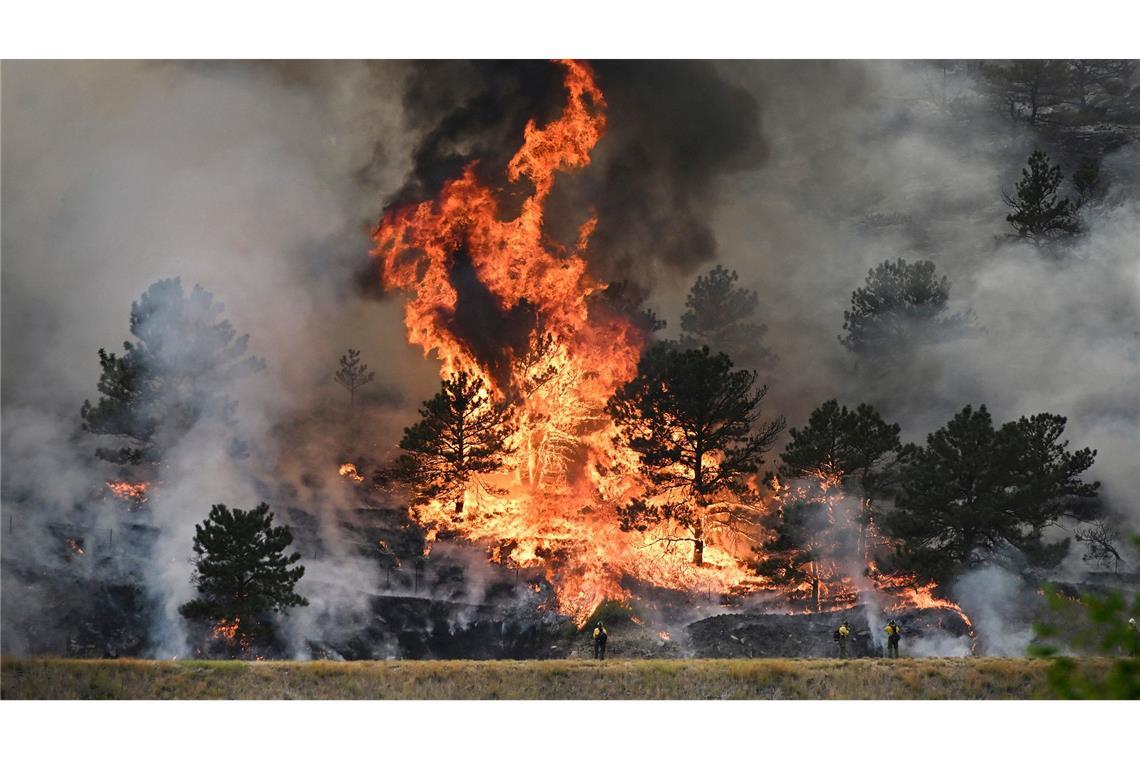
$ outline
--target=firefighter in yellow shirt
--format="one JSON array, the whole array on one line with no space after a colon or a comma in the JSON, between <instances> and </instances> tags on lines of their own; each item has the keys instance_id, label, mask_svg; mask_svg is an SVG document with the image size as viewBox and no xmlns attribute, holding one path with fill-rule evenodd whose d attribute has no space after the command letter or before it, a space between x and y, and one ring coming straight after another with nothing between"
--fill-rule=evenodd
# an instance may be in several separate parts
<instances>
[{"instance_id":1,"label":"firefighter in yellow shirt","mask_svg":"<svg viewBox=\"0 0 1140 760\"><path fill-rule=\"evenodd\" d=\"M605 651L608 634L604 622L599 620L596 624L593 630L592 635L594 647L594 658L600 660L605 660Z\"/></svg>"},{"instance_id":2,"label":"firefighter in yellow shirt","mask_svg":"<svg viewBox=\"0 0 1140 760\"><path fill-rule=\"evenodd\" d=\"M839 658L844 659L847 655L847 644L851 631L848 621L845 619L834 634L834 639L838 644Z\"/></svg>"},{"instance_id":3,"label":"firefighter in yellow shirt","mask_svg":"<svg viewBox=\"0 0 1140 760\"><path fill-rule=\"evenodd\" d=\"M887 658L898 658L899 654L898 644L901 637L901 626L892 618L884 629L885 633L886 631L888 644L887 653Z\"/></svg>"}]
</instances>

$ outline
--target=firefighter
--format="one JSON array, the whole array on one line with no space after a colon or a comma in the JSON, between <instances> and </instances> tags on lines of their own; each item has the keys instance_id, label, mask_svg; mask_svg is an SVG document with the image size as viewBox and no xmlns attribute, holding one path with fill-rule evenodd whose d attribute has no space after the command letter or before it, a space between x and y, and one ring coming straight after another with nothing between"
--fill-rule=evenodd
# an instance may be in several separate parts
<instances>
[{"instance_id":1,"label":"firefighter","mask_svg":"<svg viewBox=\"0 0 1140 760\"><path fill-rule=\"evenodd\" d=\"M898 646L901 635L901 628L897 622L892 619L888 623L884 630L886 632L888 644L887 653L887 658L898 658L899 654Z\"/></svg>"},{"instance_id":2,"label":"firefighter","mask_svg":"<svg viewBox=\"0 0 1140 760\"><path fill-rule=\"evenodd\" d=\"M851 631L847 620L845 619L839 627L834 633L834 639L838 644L839 656L840 660L846 658L847 652L847 644Z\"/></svg>"},{"instance_id":3,"label":"firefighter","mask_svg":"<svg viewBox=\"0 0 1140 760\"><path fill-rule=\"evenodd\" d=\"M605 651L608 634L603 621L599 620L596 624L593 630L592 635L594 647L594 660L605 660Z\"/></svg>"}]
</instances>

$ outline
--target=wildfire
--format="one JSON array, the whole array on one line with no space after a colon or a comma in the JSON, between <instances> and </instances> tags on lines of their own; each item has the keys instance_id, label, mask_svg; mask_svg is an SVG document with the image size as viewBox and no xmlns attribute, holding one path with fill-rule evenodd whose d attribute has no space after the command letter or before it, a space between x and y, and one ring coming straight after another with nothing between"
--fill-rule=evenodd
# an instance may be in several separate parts
<instances>
[{"instance_id":1,"label":"wildfire","mask_svg":"<svg viewBox=\"0 0 1140 760\"><path fill-rule=\"evenodd\" d=\"M340 465L338 472L340 476L341 476L358 483L364 481L364 476L359 474L355 464L351 463L345 463Z\"/></svg>"},{"instance_id":2,"label":"wildfire","mask_svg":"<svg viewBox=\"0 0 1140 760\"><path fill-rule=\"evenodd\" d=\"M68 538L66 542L73 553L79 556L83 556L86 554L82 541L74 538Z\"/></svg>"},{"instance_id":3,"label":"wildfire","mask_svg":"<svg viewBox=\"0 0 1140 760\"><path fill-rule=\"evenodd\" d=\"M214 638L221 640L223 639L233 641L237 639L240 625L240 618L236 617L231 621L226 619L219 620L215 624L212 630Z\"/></svg>"},{"instance_id":4,"label":"wildfire","mask_svg":"<svg viewBox=\"0 0 1140 760\"><path fill-rule=\"evenodd\" d=\"M937 584L932 581L923 585L916 585L913 578L909 578L909 584L897 590L898 602L893 606L888 608L888 612L906 608L929 609L933 608L951 610L957 614L972 632L973 627L972 622L959 605L949 600L937 597L933 594L937 589Z\"/></svg>"},{"instance_id":5,"label":"wildfire","mask_svg":"<svg viewBox=\"0 0 1140 760\"><path fill-rule=\"evenodd\" d=\"M129 505L132 509L136 509L149 500L150 483L145 481L138 482L120 481L109 481L105 484L114 496Z\"/></svg>"},{"instance_id":6,"label":"wildfire","mask_svg":"<svg viewBox=\"0 0 1140 760\"><path fill-rule=\"evenodd\" d=\"M615 508L639 488L634 452L615 450L612 424L603 408L615 391L634 376L645 337L628 316L605 302L606 285L588 272L586 257L596 220L592 215L580 224L577 242L571 247L551 239L544 228L545 206L558 174L585 167L606 126L606 101L587 64L563 61L567 103L558 118L543 126L528 122L521 147L507 165L506 178L511 196L522 199L514 218L504 218L499 189L481 183L474 163L444 185L436 199L387 209L374 234L374 251L385 288L409 292L404 314L409 341L440 360L442 377L461 370L478 375L497 398L511 400L515 411L514 458L488 481L489 488L471 487L463 502L472 506L459 518L450 506L438 502L414 508L413 517L433 535L441 529L490 546L492 559L512 567L541 567L556 592L559 610L582 622L603 600L629 598L621 582L626 575L668 588L698 590L725 589L747 577L733 554L724 547L708 546L703 567L692 566L690 545L620 530ZM472 327L470 298L495 313L492 328ZM506 325L523 324L522 337L513 341L502 336Z\"/></svg>"}]
</instances>

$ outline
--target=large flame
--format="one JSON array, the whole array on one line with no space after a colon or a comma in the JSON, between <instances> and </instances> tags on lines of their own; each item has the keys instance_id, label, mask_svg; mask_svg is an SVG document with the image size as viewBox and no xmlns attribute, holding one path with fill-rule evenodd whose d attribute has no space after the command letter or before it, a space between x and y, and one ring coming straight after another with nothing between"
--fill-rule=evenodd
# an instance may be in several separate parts
<instances>
[{"instance_id":1,"label":"large flame","mask_svg":"<svg viewBox=\"0 0 1140 760\"><path fill-rule=\"evenodd\" d=\"M606 286L588 273L585 255L596 218L584 220L574 247L551 240L543 229L546 204L558 174L588 166L592 150L606 129L605 100L587 64L564 61L567 102L558 118L542 127L528 122L522 145L506 167L510 193L524 193L517 215L506 219L497 191L479 182L475 163L444 185L436 199L388 210L376 230L374 251L385 287L410 292L404 315L409 340L440 360L442 376L461 370L479 375L497 397L512 399L516 412L515 456L504 471L492 477L493 489L475 489L464 498L472 507L463 517L439 502L414 510L414 517L433 534L441 529L487 545L492 560L517 566L542 567L555 588L560 610L582 622L602 600L628 597L620 582L626 575L673 588L721 589L744 577L730 553L711 546L705 554L706 567L694 568L675 544L620 531L613 507L636 488L633 453L614 450L612 425L603 409L608 398L634 375L645 336L621 311L606 307L601 296ZM463 283L473 275L482 305L498 313L487 331L504 330L506 321L524 319L527 334L513 345L495 335L471 335L465 321ZM495 344L490 354L480 345Z\"/></svg>"},{"instance_id":2,"label":"large flame","mask_svg":"<svg viewBox=\"0 0 1140 760\"><path fill-rule=\"evenodd\" d=\"M602 295L607 286L589 273L585 256L597 218L586 218L572 247L551 239L544 228L546 204L559 173L584 168L606 128L606 102L587 64L564 60L567 102L559 117L544 126L527 123L522 145L506 167L506 187L493 188L481 182L475 162L444 185L435 199L387 209L373 236L383 287L408 292L404 315L409 341L439 359L441 377L463 370L481 377L492 394L510 401L515 413L514 456L481 487L472 486L463 498L469 509L461 515L439 501L413 508L411 516L427 529L427 552L438 534L457 535L486 546L491 560L518 567L540 567L555 589L559 610L583 623L602 600L629 598L622 580L630 578L662 587L710 593L775 585L758 582L748 565L762 536L753 541L711 536L700 567L690 561L692 547L666 526L657 535L621 531L615 507L645 492L635 452L615 447L613 424L603 409L618 387L633 378L646 337L621 310L608 307ZM879 591L896 580L844 568L841 562L825 559L817 571L828 606L853 605L868 576ZM825 505L853 529L854 519L841 513L842 473L828 470L809 474ZM797 495L776 483L773 497L753 509L762 513ZM918 606L943 606L926 587L903 600Z\"/></svg>"}]
</instances>

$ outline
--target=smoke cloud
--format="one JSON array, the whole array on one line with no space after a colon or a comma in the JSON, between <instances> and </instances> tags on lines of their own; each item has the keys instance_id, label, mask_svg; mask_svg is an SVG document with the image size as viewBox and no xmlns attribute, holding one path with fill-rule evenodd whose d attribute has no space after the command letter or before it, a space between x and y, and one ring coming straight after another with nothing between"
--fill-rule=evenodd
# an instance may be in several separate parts
<instances>
[{"instance_id":1,"label":"smoke cloud","mask_svg":"<svg viewBox=\"0 0 1140 760\"><path fill-rule=\"evenodd\" d=\"M18 654L50 636L36 578L55 572L85 572L112 586L141 580L155 603L154 655L189 654L177 606L191 595L188 564L193 527L217 501L246 509L265 499L298 534L307 570L299 591L314 603L289 618L292 651L306 657L305 642L366 625L373 615L368 598L384 581L350 528L360 501L335 470L338 460L384 461L438 379L435 366L405 340L399 299L379 297L368 232L386 204L425 199L471 160L498 183L530 117L542 123L556 116L564 100L560 69L547 62L3 63L3 650ZM1102 165L1112 184L1102 210L1087 213L1088 231L1060 262L1007 239L1001 190L1009 190L1040 135L1011 127L982 103L960 71L900 62L602 62L594 64L607 103L608 130L586 171L559 179L551 201L550 234L570 242L586 215L598 214L589 263L601 279L633 279L675 332L692 277L719 262L739 270L743 286L757 289L770 346L779 356L766 406L798 427L823 400L872 401L917 442L964 405L986 403L998 422L1042 411L1066 414L1070 441L1099 450L1092 476L1102 481L1105 500L1140 527L1136 454L1140 433L1140 212L1136 147L1128 142L1108 148ZM196 428L172 451L146 518L107 507L101 485L116 472L90 455L99 442L79 430L78 407L96 394L98 347L116 350L126 338L129 306L156 279L176 276L210 290L267 368L234 388L241 437L256 444L247 461L228 458L215 430ZM972 331L926 349L903 366L859 368L837 339L851 292L879 261L931 259L952 284L950 309L974 314ZM1013 579L977 574L956 589L995 653L1017 652L1024 635L1003 616L1005 601L1022 592ZM343 391L330 381L338 357L347 347L359 348L378 375L358 412L349 416ZM474 557L461 598L478 605L499 579ZM78 537L100 565L59 551L67 536ZM150 548L142 566L131 552L145 534ZM1056 154L1070 176L1079 154ZM930 652L961 654L958 638ZM504 209L518 195L503 187Z\"/></svg>"}]
</instances>

